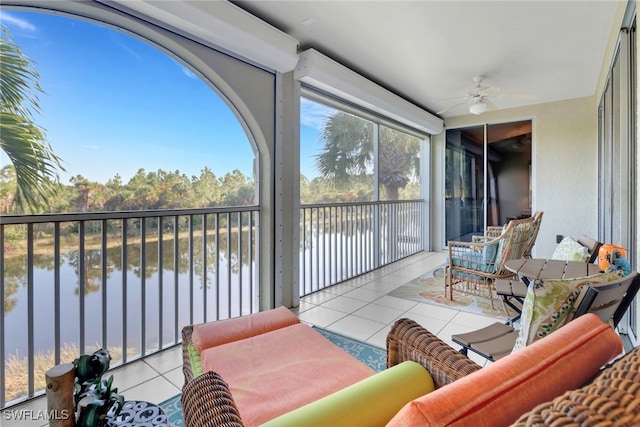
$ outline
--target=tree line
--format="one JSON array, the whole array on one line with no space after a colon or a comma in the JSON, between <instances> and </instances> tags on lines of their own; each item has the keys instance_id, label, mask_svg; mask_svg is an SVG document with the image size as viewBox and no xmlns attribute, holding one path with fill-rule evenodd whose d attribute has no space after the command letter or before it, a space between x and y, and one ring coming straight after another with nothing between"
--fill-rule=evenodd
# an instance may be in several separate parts
<instances>
[{"instance_id":1,"label":"tree line","mask_svg":"<svg viewBox=\"0 0 640 427\"><path fill-rule=\"evenodd\" d=\"M117 174L105 183L92 181L81 175L72 176L69 185L59 185L54 196L50 198L35 211L31 209L26 210L20 205L11 202L17 183L12 166L8 165L0 170L0 212L7 214L85 212L143 210L231 206L255 205L256 193L253 176L247 176L237 169L219 177L206 166L198 176L189 176L179 171L170 172L160 169L148 172L141 167L134 176L126 182Z\"/></svg>"},{"instance_id":2,"label":"tree line","mask_svg":"<svg viewBox=\"0 0 640 427\"><path fill-rule=\"evenodd\" d=\"M233 206L247 206L256 204L256 188L253 176L247 176L237 169L218 177L209 167L203 168L199 176L190 176L177 170L172 172L162 170L150 171L140 168L134 176L126 182L117 174L105 183L93 181L81 175L72 176L68 185L59 185L56 193L37 208L12 203L17 183L12 165L6 165L0 171L0 214L23 214L118 211L195 208ZM330 203L339 203L359 201L371 201L373 196L373 178L369 175L364 175L358 178L353 177L349 184L337 187L331 179L319 177L309 180L301 175L301 204ZM419 197L419 187L417 183L408 185L402 189L400 199L411 199Z\"/></svg>"}]
</instances>

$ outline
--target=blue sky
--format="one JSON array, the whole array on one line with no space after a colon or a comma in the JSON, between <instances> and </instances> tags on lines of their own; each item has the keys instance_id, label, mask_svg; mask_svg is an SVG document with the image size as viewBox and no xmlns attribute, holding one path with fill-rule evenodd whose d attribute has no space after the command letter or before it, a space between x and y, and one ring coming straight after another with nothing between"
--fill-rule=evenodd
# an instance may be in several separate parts
<instances>
[{"instance_id":1,"label":"blue sky","mask_svg":"<svg viewBox=\"0 0 640 427\"><path fill-rule=\"evenodd\" d=\"M118 174L126 181L142 167L147 171L179 171L188 175L198 175L206 165L219 177L236 168L251 177L254 154L248 139L237 119L222 99L208 86L186 68L158 49L127 34L81 20L47 14L12 11L1 11L0 19L24 54L34 61L44 93L39 96L42 113L35 121L45 129L48 142L63 160L67 172L61 176L64 183L68 183L70 177L80 174L92 181L104 182ZM7 156L0 152L0 166L8 163Z\"/></svg>"},{"instance_id":2,"label":"blue sky","mask_svg":"<svg viewBox=\"0 0 640 427\"><path fill-rule=\"evenodd\" d=\"M50 14L0 10L0 20L24 53L34 61L44 93L40 95L41 115L37 118L56 154L62 158L67 172L62 174L62 183L69 183L69 178L79 174L92 181L105 182L119 173L125 183L140 167L148 171L179 171L188 175L198 175L206 165L219 177L237 168L248 176L252 175L254 153L245 132L232 112L216 92L184 66L153 46L130 35L87 21ZM337 110L303 99L301 103L301 171L308 179L317 176L314 161L322 146L318 135L326 118ZM0 150L0 167L8 163L7 157Z\"/></svg>"}]
</instances>

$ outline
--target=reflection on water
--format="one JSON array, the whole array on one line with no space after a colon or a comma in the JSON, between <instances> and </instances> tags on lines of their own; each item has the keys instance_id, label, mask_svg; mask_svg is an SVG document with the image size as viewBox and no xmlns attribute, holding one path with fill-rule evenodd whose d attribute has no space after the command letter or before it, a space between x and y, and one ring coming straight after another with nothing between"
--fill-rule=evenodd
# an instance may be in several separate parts
<instances>
[{"instance_id":1,"label":"reflection on water","mask_svg":"<svg viewBox=\"0 0 640 427\"><path fill-rule=\"evenodd\" d=\"M160 252L158 240L146 242L143 251L139 242L127 245L126 266L123 267L123 250L116 245L107 249L104 257L101 249L85 249L83 264L78 250L61 251L59 271L55 270L54 255L33 255L33 290L34 353L53 351L55 344L55 294L59 292L60 314L60 340L63 347L67 343L78 345L80 341L80 325L84 324L85 353L103 346L103 328L108 347L122 347L125 335L127 348L141 350L143 336L146 349L158 348L161 340L163 346L177 341L175 322L179 333L183 325L205 321L204 310L206 300L207 320L231 317L250 312L255 280L255 255L250 256L248 243L242 242L240 255L237 235L233 234L229 243L223 235L224 244L217 245L215 238L208 239L205 247L202 240L194 237L191 249L187 238L179 239L177 249L172 239L165 239ZM5 360L12 356L23 358L28 354L28 339L27 332L29 303L26 255L5 258L4 290ZM59 275L59 291L56 291L55 274ZM81 306L83 302L84 319L81 319Z\"/></svg>"}]
</instances>

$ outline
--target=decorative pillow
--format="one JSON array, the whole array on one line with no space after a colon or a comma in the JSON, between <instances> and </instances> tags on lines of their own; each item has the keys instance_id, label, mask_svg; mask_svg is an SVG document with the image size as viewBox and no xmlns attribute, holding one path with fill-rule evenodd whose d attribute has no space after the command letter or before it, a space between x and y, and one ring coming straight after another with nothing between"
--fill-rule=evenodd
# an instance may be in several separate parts
<instances>
[{"instance_id":1,"label":"decorative pillow","mask_svg":"<svg viewBox=\"0 0 640 427\"><path fill-rule=\"evenodd\" d=\"M570 237L565 237L558 245L555 250L551 259L570 261L587 262L590 256L588 249Z\"/></svg>"},{"instance_id":2,"label":"decorative pillow","mask_svg":"<svg viewBox=\"0 0 640 427\"><path fill-rule=\"evenodd\" d=\"M492 244L488 245L483 248L483 257L482 261L485 266L485 269L493 266L496 261L496 256L497 258L499 243L501 242L497 242Z\"/></svg>"},{"instance_id":3,"label":"decorative pillow","mask_svg":"<svg viewBox=\"0 0 640 427\"><path fill-rule=\"evenodd\" d=\"M581 293L581 288L588 284L610 282L620 277L617 272L609 272L581 278L567 280L545 281L534 281L528 288L522 308L521 325L519 335L513 348L514 352L551 333L567 322L576 307L576 303Z\"/></svg>"}]
</instances>

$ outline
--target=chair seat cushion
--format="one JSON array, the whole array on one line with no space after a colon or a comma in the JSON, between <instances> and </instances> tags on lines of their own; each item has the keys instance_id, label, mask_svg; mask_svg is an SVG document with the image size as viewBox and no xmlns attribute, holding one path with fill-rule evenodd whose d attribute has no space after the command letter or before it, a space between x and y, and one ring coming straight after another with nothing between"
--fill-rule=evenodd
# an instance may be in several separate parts
<instances>
[{"instance_id":1,"label":"chair seat cushion","mask_svg":"<svg viewBox=\"0 0 640 427\"><path fill-rule=\"evenodd\" d=\"M588 313L571 322L543 339L537 341L526 348L410 402L391 421L386 427L464 426L487 427L511 424L523 414L539 404L550 400L566 391L580 387L596 374L601 366L620 354L623 346L620 337L594 314Z\"/></svg>"},{"instance_id":2,"label":"chair seat cushion","mask_svg":"<svg viewBox=\"0 0 640 427\"><path fill-rule=\"evenodd\" d=\"M245 426L255 426L323 397L373 375L375 371L333 344L326 338L306 324L300 323L266 333L206 349L201 354L203 371L216 371L227 381Z\"/></svg>"}]
</instances>

